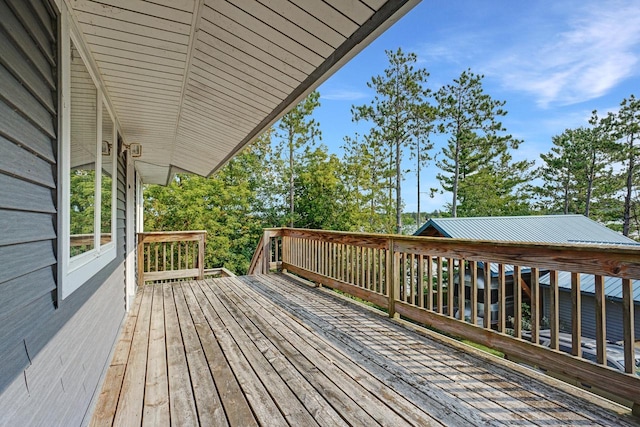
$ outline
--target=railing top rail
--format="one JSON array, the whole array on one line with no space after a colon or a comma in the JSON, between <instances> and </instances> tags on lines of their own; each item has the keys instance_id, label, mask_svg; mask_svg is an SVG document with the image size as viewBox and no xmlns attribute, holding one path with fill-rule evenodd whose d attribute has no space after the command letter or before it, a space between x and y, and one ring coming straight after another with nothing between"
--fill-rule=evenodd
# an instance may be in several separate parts
<instances>
[{"instance_id":1,"label":"railing top rail","mask_svg":"<svg viewBox=\"0 0 640 427\"><path fill-rule=\"evenodd\" d=\"M144 232L137 233L140 235L150 236L155 235L175 235L184 234L188 235L193 234L207 234L207 230L187 230L183 231L164 231Z\"/></svg>"},{"instance_id":2,"label":"railing top rail","mask_svg":"<svg viewBox=\"0 0 640 427\"><path fill-rule=\"evenodd\" d=\"M198 231L154 232L138 233L138 241L143 243L160 242L168 242L191 241L196 241L206 237L207 233L205 230L198 230Z\"/></svg>"},{"instance_id":3,"label":"railing top rail","mask_svg":"<svg viewBox=\"0 0 640 427\"><path fill-rule=\"evenodd\" d=\"M531 243L471 240L420 236L412 236L319 230L282 228L277 230L284 236L325 240L347 244L378 247L383 247L384 243L393 240L395 250L411 253L445 257L460 258L475 261L488 261L547 269L586 273L630 279L640 279L640 248L611 245L572 243L563 244L547 243Z\"/></svg>"}]
</instances>

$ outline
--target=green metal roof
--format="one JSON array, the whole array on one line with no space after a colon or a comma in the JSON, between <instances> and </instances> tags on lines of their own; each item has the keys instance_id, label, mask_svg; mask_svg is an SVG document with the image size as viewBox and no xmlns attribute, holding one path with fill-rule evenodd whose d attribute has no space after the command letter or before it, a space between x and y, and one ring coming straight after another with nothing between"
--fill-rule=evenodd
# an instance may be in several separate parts
<instances>
[{"instance_id":1,"label":"green metal roof","mask_svg":"<svg viewBox=\"0 0 640 427\"><path fill-rule=\"evenodd\" d=\"M635 241L582 215L545 215L542 216L482 217L460 218L432 218L417 231L414 235L422 235L430 228L437 229L444 237L478 240L487 240L511 242L558 243L618 244L631 245L639 245Z\"/></svg>"}]
</instances>

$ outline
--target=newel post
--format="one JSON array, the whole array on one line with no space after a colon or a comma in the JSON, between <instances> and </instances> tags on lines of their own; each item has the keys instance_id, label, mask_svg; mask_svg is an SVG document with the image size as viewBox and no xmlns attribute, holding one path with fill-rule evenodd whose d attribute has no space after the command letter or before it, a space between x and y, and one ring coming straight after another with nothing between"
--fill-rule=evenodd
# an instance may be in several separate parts
<instances>
[{"instance_id":1,"label":"newel post","mask_svg":"<svg viewBox=\"0 0 640 427\"><path fill-rule=\"evenodd\" d=\"M198 280L204 280L204 270L205 244L206 232L204 232L199 235L198 240Z\"/></svg>"},{"instance_id":2,"label":"newel post","mask_svg":"<svg viewBox=\"0 0 640 427\"><path fill-rule=\"evenodd\" d=\"M145 266L144 259L144 234L138 232L137 239L138 237L137 248L138 277L137 278L139 287L145 284L144 277L144 264Z\"/></svg>"},{"instance_id":3,"label":"newel post","mask_svg":"<svg viewBox=\"0 0 640 427\"><path fill-rule=\"evenodd\" d=\"M271 230L264 230L263 238L262 257L263 257L262 264L262 274L268 274L270 270L271 254Z\"/></svg>"}]
</instances>

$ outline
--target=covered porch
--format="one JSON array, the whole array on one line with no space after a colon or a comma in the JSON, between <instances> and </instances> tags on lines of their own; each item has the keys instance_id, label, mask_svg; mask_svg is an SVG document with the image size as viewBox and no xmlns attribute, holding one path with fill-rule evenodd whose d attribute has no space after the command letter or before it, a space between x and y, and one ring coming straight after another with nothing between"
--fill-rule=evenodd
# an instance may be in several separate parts
<instances>
[{"instance_id":1,"label":"covered porch","mask_svg":"<svg viewBox=\"0 0 640 427\"><path fill-rule=\"evenodd\" d=\"M218 278L141 286L116 348L92 421L92 425L293 425L548 425L637 425L637 420L614 404L513 363L491 357L462 344L387 318L382 312L351 302L325 289L308 286L305 282L286 274Z\"/></svg>"}]
</instances>

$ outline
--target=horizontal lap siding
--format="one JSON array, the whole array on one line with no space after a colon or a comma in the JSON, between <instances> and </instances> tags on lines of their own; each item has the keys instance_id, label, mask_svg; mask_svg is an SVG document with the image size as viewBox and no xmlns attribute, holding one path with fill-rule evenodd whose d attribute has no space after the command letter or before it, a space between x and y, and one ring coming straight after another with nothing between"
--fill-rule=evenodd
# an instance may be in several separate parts
<instances>
[{"instance_id":1,"label":"horizontal lap siding","mask_svg":"<svg viewBox=\"0 0 640 427\"><path fill-rule=\"evenodd\" d=\"M125 161L118 159L117 257L56 307L58 265L56 259L57 231L57 119L56 21L46 0L0 0L0 44L4 47L0 59L0 207L0 356L0 425L79 425L86 415L124 316L125 198Z\"/></svg>"},{"instance_id":2,"label":"horizontal lap siding","mask_svg":"<svg viewBox=\"0 0 640 427\"><path fill-rule=\"evenodd\" d=\"M53 17L44 23L26 1L0 0L0 42L3 52L0 56L0 177L0 303L0 384L0 391L7 387L28 365L30 355L25 346L25 338L33 331L45 327L46 321L55 312L54 299L56 288L56 227L55 188L57 164L55 130L57 121L56 108L56 71L49 54L55 50L55 40L46 30L31 28L37 23L39 27L56 27Z\"/></svg>"}]
</instances>

